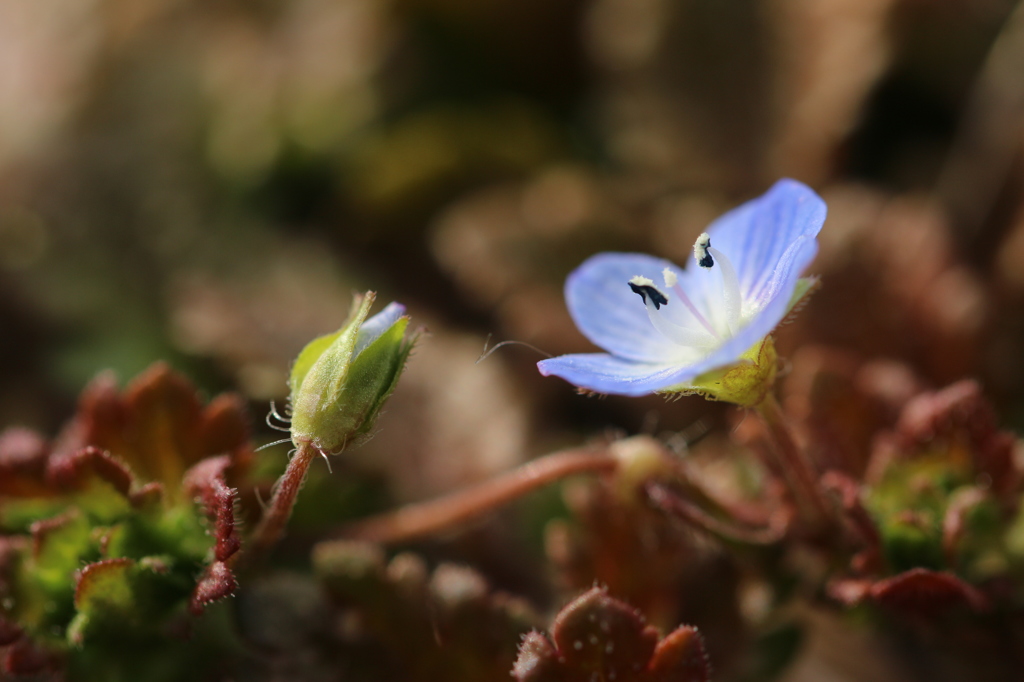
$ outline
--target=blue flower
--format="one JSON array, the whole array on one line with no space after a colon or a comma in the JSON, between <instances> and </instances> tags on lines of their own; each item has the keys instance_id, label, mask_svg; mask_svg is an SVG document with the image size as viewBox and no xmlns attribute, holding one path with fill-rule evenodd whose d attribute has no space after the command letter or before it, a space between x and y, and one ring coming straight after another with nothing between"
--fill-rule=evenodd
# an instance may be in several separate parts
<instances>
[{"instance_id":1,"label":"blue flower","mask_svg":"<svg viewBox=\"0 0 1024 682\"><path fill-rule=\"evenodd\" d=\"M685 268L647 254L601 253L588 259L568 277L564 290L570 314L582 333L607 353L572 354L538 362L541 374L558 376L583 389L599 393L635 396L657 392L704 391L709 377L720 380L723 369L756 363L768 336L809 289L815 280L799 278L817 254L817 237L826 216L826 205L812 190L797 181L785 179L776 183L767 193L719 217L697 241L694 248L696 262ZM771 375L774 379L774 347L770 348Z\"/></svg>"}]
</instances>

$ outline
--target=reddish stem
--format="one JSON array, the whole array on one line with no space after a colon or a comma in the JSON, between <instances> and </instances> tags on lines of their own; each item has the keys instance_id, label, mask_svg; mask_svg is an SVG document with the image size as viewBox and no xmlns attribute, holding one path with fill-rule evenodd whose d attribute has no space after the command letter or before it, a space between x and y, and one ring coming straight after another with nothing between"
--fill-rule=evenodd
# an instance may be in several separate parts
<instances>
[{"instance_id":1,"label":"reddish stem","mask_svg":"<svg viewBox=\"0 0 1024 682\"><path fill-rule=\"evenodd\" d=\"M318 452L310 442L300 442L284 473L276 483L272 499L261 520L253 533L250 543L250 551L253 556L258 557L262 556L276 544L283 534L293 508L298 493L304 481L311 462Z\"/></svg>"},{"instance_id":2,"label":"reddish stem","mask_svg":"<svg viewBox=\"0 0 1024 682\"><path fill-rule=\"evenodd\" d=\"M400 542L435 533L456 526L518 498L531 491L568 476L579 473L613 471L618 465L618 458L607 453L581 449L573 449L550 454L527 463L509 472L438 499L414 504L346 526L337 535L341 537L366 540L381 543Z\"/></svg>"},{"instance_id":3,"label":"reddish stem","mask_svg":"<svg viewBox=\"0 0 1024 682\"><path fill-rule=\"evenodd\" d=\"M785 526L777 527L753 528L746 527L712 516L698 506L683 498L668 488L658 483L648 483L645 489L650 500L659 508L693 526L727 541L753 545L771 545L781 540L785 532Z\"/></svg>"},{"instance_id":4,"label":"reddish stem","mask_svg":"<svg viewBox=\"0 0 1024 682\"><path fill-rule=\"evenodd\" d=\"M796 501L802 515L811 529L818 529L831 518L830 508L810 464L797 446L783 412L773 395L770 393L755 407L768 428L771 439L772 448L779 460L780 468Z\"/></svg>"}]
</instances>

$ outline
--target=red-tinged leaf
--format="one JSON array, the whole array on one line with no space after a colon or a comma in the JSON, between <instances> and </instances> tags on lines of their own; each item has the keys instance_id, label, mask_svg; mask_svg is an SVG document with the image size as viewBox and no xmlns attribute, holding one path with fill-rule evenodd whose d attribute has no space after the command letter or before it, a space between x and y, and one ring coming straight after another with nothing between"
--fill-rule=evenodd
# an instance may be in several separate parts
<instances>
[{"instance_id":1,"label":"red-tinged leaf","mask_svg":"<svg viewBox=\"0 0 1024 682\"><path fill-rule=\"evenodd\" d=\"M784 381L784 402L786 409L805 436L807 454L821 470L836 469L857 477L863 472L874 432L885 423L885 411L878 399L867 393L857 381L862 362L855 354L830 348L815 346L804 346L792 357L792 370Z\"/></svg>"},{"instance_id":2,"label":"red-tinged leaf","mask_svg":"<svg viewBox=\"0 0 1024 682\"><path fill-rule=\"evenodd\" d=\"M34 644L26 638L22 638L9 647L4 658L4 671L10 675L25 676L38 675L55 669L57 664L56 656L52 653L44 650Z\"/></svg>"},{"instance_id":3,"label":"red-tinged leaf","mask_svg":"<svg viewBox=\"0 0 1024 682\"><path fill-rule=\"evenodd\" d=\"M248 466L253 455L250 443L249 417L243 399L235 394L222 394L213 399L203 410L199 436L201 452L206 455L231 454L232 461L236 468L242 465Z\"/></svg>"},{"instance_id":4,"label":"red-tinged leaf","mask_svg":"<svg viewBox=\"0 0 1024 682\"><path fill-rule=\"evenodd\" d=\"M237 580L230 567L230 563L240 548L241 543L236 524L235 511L236 491L228 487L225 481L226 471L233 465L229 455L207 458L194 466L184 476L183 487L185 494L195 497L213 523L212 533L215 539L214 551L215 562L208 566L194 589L190 605L191 612L199 616L208 604L231 595L237 587Z\"/></svg>"},{"instance_id":5,"label":"red-tinged leaf","mask_svg":"<svg viewBox=\"0 0 1024 682\"><path fill-rule=\"evenodd\" d=\"M126 607L132 598L127 575L129 569L135 565L136 560L124 557L106 559L89 564L77 572L74 601L76 609L81 612L87 612L95 608L114 607Z\"/></svg>"},{"instance_id":6,"label":"red-tinged leaf","mask_svg":"<svg viewBox=\"0 0 1024 682\"><path fill-rule=\"evenodd\" d=\"M541 633L533 631L524 636L519 648L519 652L511 673L513 678L519 682L561 682L563 679L557 653L548 639Z\"/></svg>"},{"instance_id":7,"label":"red-tinged leaf","mask_svg":"<svg viewBox=\"0 0 1024 682\"><path fill-rule=\"evenodd\" d=\"M189 607L191 612L196 616L201 615L207 605L232 595L238 587L237 580L233 572L224 562L216 561L207 568L194 589Z\"/></svg>"},{"instance_id":8,"label":"red-tinged leaf","mask_svg":"<svg viewBox=\"0 0 1024 682\"><path fill-rule=\"evenodd\" d=\"M821 477L820 486L838 497L848 525L857 536L857 540L864 548L853 558L854 570L860 573L878 572L883 569L882 540L877 525L861 501L861 485L848 476L836 471L830 471Z\"/></svg>"},{"instance_id":9,"label":"red-tinged leaf","mask_svg":"<svg viewBox=\"0 0 1024 682\"><path fill-rule=\"evenodd\" d=\"M656 629L646 625L642 615L628 605L609 596L604 589L595 587L566 606L556 617L550 642L537 632L531 633L524 638L511 675L519 682L590 682L594 680L614 680L618 682L708 682L709 670L703 640L693 627L681 627L660 642Z\"/></svg>"},{"instance_id":10,"label":"red-tinged leaf","mask_svg":"<svg viewBox=\"0 0 1024 682\"><path fill-rule=\"evenodd\" d=\"M991 606L987 597L978 590L951 573L934 571L922 568L916 568L873 584L870 589L870 597L881 606L911 616L929 617L940 614L956 607L966 607L976 612L987 611Z\"/></svg>"},{"instance_id":11,"label":"red-tinged leaf","mask_svg":"<svg viewBox=\"0 0 1024 682\"><path fill-rule=\"evenodd\" d=\"M943 536L942 541L943 551L950 566L957 566L957 555L961 543L968 531L967 524L967 518L971 512L990 499L988 493L982 488L972 486L958 489L950 498L943 520L942 528Z\"/></svg>"},{"instance_id":12,"label":"red-tinged leaf","mask_svg":"<svg viewBox=\"0 0 1024 682\"><path fill-rule=\"evenodd\" d=\"M703 639L695 627L683 626L678 628L659 642L649 666L648 682L707 682L710 678L710 667Z\"/></svg>"},{"instance_id":13,"label":"red-tinged leaf","mask_svg":"<svg viewBox=\"0 0 1024 682\"><path fill-rule=\"evenodd\" d=\"M85 485L90 475L94 475L109 484L126 499L131 499L131 490L134 480L131 470L123 463L106 451L90 446L76 450L52 455L47 470L47 478L55 488L67 490L80 488Z\"/></svg>"},{"instance_id":14,"label":"red-tinged leaf","mask_svg":"<svg viewBox=\"0 0 1024 682\"><path fill-rule=\"evenodd\" d=\"M45 478L46 459L48 454L48 445L45 439L31 430L22 428L9 428L0 434L0 495L9 496L40 496L48 493Z\"/></svg>"},{"instance_id":15,"label":"red-tinged leaf","mask_svg":"<svg viewBox=\"0 0 1024 682\"><path fill-rule=\"evenodd\" d=\"M96 445L119 453L126 450L123 435L127 421L126 410L119 392L116 378L113 372L107 371L99 374L89 383L80 395L77 413L75 418L58 440L57 450L76 449L85 445Z\"/></svg>"},{"instance_id":16,"label":"red-tinged leaf","mask_svg":"<svg viewBox=\"0 0 1024 682\"><path fill-rule=\"evenodd\" d=\"M236 527L235 512L236 491L228 487L225 481L226 472L233 463L227 455L207 459L193 466L185 476L183 486L186 495L198 498L206 513L213 523L213 533L215 540L215 555L217 561L226 561L238 551L241 545L239 534Z\"/></svg>"},{"instance_id":17,"label":"red-tinged leaf","mask_svg":"<svg viewBox=\"0 0 1024 682\"><path fill-rule=\"evenodd\" d=\"M995 414L976 382L966 379L939 391L920 394L906 405L900 417L896 430L897 441L903 453L910 454L938 439L964 442L976 472L986 474L996 492L1004 493L1014 490L1020 478L1013 457L1015 439L1011 434L999 431Z\"/></svg>"},{"instance_id":18,"label":"red-tinged leaf","mask_svg":"<svg viewBox=\"0 0 1024 682\"><path fill-rule=\"evenodd\" d=\"M99 375L82 394L76 419L66 430L55 450L65 454L89 445L108 451L113 457L128 464L142 481L162 483L165 494L178 498L182 475L193 464L213 455L230 454L236 465L248 465L253 454L248 440L247 419L242 401L235 396L220 396L204 409L194 385L162 363L157 363L130 383L122 394L118 392L113 376L108 373Z\"/></svg>"},{"instance_id":19,"label":"red-tinged leaf","mask_svg":"<svg viewBox=\"0 0 1024 682\"><path fill-rule=\"evenodd\" d=\"M133 506L137 508L145 508L153 506L157 504L163 499L164 491L163 484L156 482L152 482L141 486L132 492L130 496L130 500Z\"/></svg>"},{"instance_id":20,"label":"red-tinged leaf","mask_svg":"<svg viewBox=\"0 0 1024 682\"><path fill-rule=\"evenodd\" d=\"M676 624L677 606L683 603L687 577L694 573L696 555L691 534L681 533L674 519L644 501L639 503L618 493L616 482L598 479L573 482L563 487L563 497L572 514L572 520L557 521L547 526L545 544L548 555L563 585L573 591L582 591L595 584L605 585L609 591L645 612L663 614L669 622L659 624L666 627Z\"/></svg>"},{"instance_id":21,"label":"red-tinged leaf","mask_svg":"<svg viewBox=\"0 0 1024 682\"><path fill-rule=\"evenodd\" d=\"M617 679L627 680L643 671L657 644L658 635L655 629L646 625L641 614L626 604L610 597L604 589L595 587L572 602L559 613L552 628L552 639L559 654L569 668L575 670L588 679L595 672L605 675L615 673Z\"/></svg>"},{"instance_id":22,"label":"red-tinged leaf","mask_svg":"<svg viewBox=\"0 0 1024 682\"><path fill-rule=\"evenodd\" d=\"M157 363L129 383L125 390L123 399L131 429L125 429L124 438L126 448L125 459L137 467L146 480L160 481L166 486L176 486L187 467L202 458L199 440L199 431L202 409L196 389L183 377L174 372L165 364Z\"/></svg>"},{"instance_id":23,"label":"red-tinged leaf","mask_svg":"<svg viewBox=\"0 0 1024 682\"><path fill-rule=\"evenodd\" d=\"M73 509L60 515L47 519L33 522L29 528L32 538L32 555L37 558L41 555L48 536L58 531L81 517L77 510Z\"/></svg>"}]
</instances>

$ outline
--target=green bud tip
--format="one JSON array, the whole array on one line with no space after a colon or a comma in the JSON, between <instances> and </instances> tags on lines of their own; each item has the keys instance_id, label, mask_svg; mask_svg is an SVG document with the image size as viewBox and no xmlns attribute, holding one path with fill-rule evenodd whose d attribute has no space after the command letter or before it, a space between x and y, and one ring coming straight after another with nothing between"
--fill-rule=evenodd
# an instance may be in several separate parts
<instances>
[{"instance_id":1,"label":"green bud tip","mask_svg":"<svg viewBox=\"0 0 1024 682\"><path fill-rule=\"evenodd\" d=\"M376 296L374 291L355 296L349 318L337 332L314 339L300 353L293 366L290 379L291 437L296 447L311 445L322 454L337 454L352 442L369 433L384 403L394 389L418 335L405 336L409 320L401 304L392 303L373 317L366 318Z\"/></svg>"}]
</instances>

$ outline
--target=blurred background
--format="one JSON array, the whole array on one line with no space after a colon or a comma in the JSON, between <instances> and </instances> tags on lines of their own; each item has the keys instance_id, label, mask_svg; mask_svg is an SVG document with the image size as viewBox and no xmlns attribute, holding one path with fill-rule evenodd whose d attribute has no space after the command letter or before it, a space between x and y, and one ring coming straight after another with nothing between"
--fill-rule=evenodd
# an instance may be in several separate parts
<instances>
[{"instance_id":1,"label":"blurred background","mask_svg":"<svg viewBox=\"0 0 1024 682\"><path fill-rule=\"evenodd\" d=\"M50 0L0 1L0 427L21 423L53 434L72 411L78 390L100 369L113 368L124 382L157 359L167 360L210 393L236 389L249 398L258 424L270 399L285 399L288 365L306 340L339 327L354 291L370 289L407 305L415 323L428 328L373 440L350 455L358 466L387 475L393 498L421 499L507 468L530 456L607 432L657 433L716 428L723 410L699 399L584 399L561 380L541 378L533 367L541 352L509 345L477 363L488 344L516 339L553 355L590 349L569 320L560 291L567 272L597 250L639 250L686 262L696 235L717 215L789 175L816 187L831 207L816 265L825 285L779 339L787 358L807 344L827 344L855 357L903 359L935 387L967 375L980 378L1008 426L1024 425L1024 10L1006 0Z\"/></svg>"}]
</instances>

